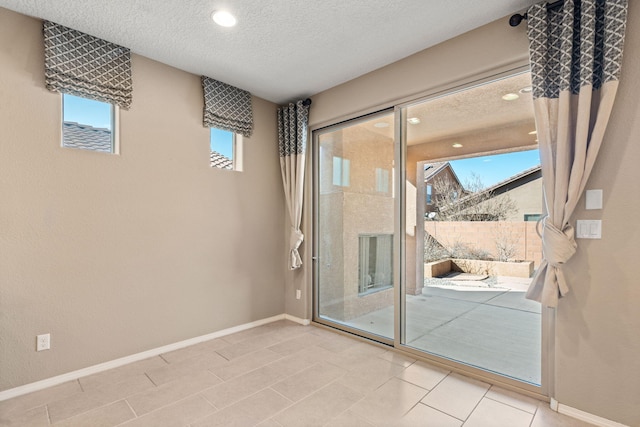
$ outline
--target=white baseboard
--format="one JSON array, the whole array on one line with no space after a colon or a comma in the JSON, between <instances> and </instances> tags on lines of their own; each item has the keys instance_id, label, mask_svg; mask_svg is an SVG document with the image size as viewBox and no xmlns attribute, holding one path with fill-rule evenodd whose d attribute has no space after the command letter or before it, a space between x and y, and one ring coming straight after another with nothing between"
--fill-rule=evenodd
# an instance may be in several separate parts
<instances>
[{"instance_id":1,"label":"white baseboard","mask_svg":"<svg viewBox=\"0 0 640 427\"><path fill-rule=\"evenodd\" d=\"M0 392L0 402L8 399L30 393L83 377L118 367L127 364L200 343L232 334L266 324L281 320L289 320L304 325L309 325L311 321L284 314L280 314L275 316L240 325L222 330L209 334L189 339L149 350L78 370L6 390Z\"/></svg>"},{"instance_id":2,"label":"white baseboard","mask_svg":"<svg viewBox=\"0 0 640 427\"><path fill-rule=\"evenodd\" d=\"M293 316L292 315L284 314L284 319L306 326L310 325L311 322L310 319L304 319Z\"/></svg>"},{"instance_id":3,"label":"white baseboard","mask_svg":"<svg viewBox=\"0 0 640 427\"><path fill-rule=\"evenodd\" d=\"M623 424L597 416L575 408L563 404L554 399L551 399L550 407L557 412L600 427L630 427Z\"/></svg>"}]
</instances>

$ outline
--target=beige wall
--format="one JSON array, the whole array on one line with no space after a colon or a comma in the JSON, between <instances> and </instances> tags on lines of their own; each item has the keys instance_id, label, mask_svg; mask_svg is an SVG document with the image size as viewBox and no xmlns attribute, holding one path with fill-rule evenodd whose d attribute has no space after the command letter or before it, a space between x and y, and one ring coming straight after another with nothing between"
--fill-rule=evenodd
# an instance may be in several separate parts
<instances>
[{"instance_id":1,"label":"beige wall","mask_svg":"<svg viewBox=\"0 0 640 427\"><path fill-rule=\"evenodd\" d=\"M586 189L603 189L604 199L603 211L584 211L584 196L579 204L573 219L602 219L603 240L579 240L579 250L564 270L572 286L572 293L559 302L557 334L557 395L560 402L631 426L640 426L640 282L638 278L638 261L640 257L640 227L634 224L640 213L640 199L638 195L640 146L640 7L640 2L630 0L622 75L617 97L602 148Z\"/></svg>"},{"instance_id":2,"label":"beige wall","mask_svg":"<svg viewBox=\"0 0 640 427\"><path fill-rule=\"evenodd\" d=\"M604 189L604 209L600 211L586 211L579 209L574 218L603 219L603 240L580 240L578 252L564 269L574 291L561 300L557 315L555 397L562 403L593 414L633 426L640 425L640 323L640 289L637 278L637 261L640 256L640 229L631 224L640 214L640 199L634 196L640 176L637 161L640 157L640 76L640 2L630 2L622 82L605 142L588 187ZM432 92L500 72L527 61L528 49L524 24L514 29L509 27L505 18L349 82L314 96L310 124L317 126L390 106L396 101ZM298 302L287 299L287 311L300 316L311 316L309 300ZM296 277L294 285L310 290L310 272L308 268ZM306 231L310 231L310 210L306 209ZM307 266L310 265L310 245L306 241Z\"/></svg>"},{"instance_id":3,"label":"beige wall","mask_svg":"<svg viewBox=\"0 0 640 427\"><path fill-rule=\"evenodd\" d=\"M284 274L286 262L284 249L285 211L277 148L276 105L254 97L255 134L244 141L244 173L209 168L208 129L202 127L202 91L199 77L133 54L134 99L130 111L121 111L121 155L115 155L60 148L60 95L44 89L41 22L0 8L0 391L9 388L284 312ZM35 334L51 333L52 350L35 353Z\"/></svg>"}]
</instances>

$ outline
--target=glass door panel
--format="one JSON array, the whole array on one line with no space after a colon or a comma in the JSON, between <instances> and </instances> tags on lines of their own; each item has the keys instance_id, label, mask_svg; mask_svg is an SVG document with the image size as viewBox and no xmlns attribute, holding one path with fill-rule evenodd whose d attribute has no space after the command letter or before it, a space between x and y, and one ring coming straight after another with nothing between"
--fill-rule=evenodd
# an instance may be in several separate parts
<instances>
[{"instance_id":1,"label":"glass door panel","mask_svg":"<svg viewBox=\"0 0 640 427\"><path fill-rule=\"evenodd\" d=\"M314 132L315 166L315 309L314 316L316 321L339 326L387 342L393 341L394 321L394 204L394 112L386 112Z\"/></svg>"},{"instance_id":2,"label":"glass door panel","mask_svg":"<svg viewBox=\"0 0 640 427\"><path fill-rule=\"evenodd\" d=\"M406 263L402 344L437 356L534 385L541 385L541 305L524 298L534 270L540 263L541 243L536 231L536 220L543 214L542 183L530 87L530 74L524 73L411 105L403 109L402 115L406 128L406 165L407 187L415 187L415 192L406 191L406 214L415 218L415 238L406 238L406 254L415 254L416 263Z\"/></svg>"}]
</instances>

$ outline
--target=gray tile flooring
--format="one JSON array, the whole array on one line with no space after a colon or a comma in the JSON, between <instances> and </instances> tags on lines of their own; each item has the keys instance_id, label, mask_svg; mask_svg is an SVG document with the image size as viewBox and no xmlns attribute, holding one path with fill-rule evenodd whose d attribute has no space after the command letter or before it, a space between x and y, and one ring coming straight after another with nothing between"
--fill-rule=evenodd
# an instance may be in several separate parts
<instances>
[{"instance_id":1,"label":"gray tile flooring","mask_svg":"<svg viewBox=\"0 0 640 427\"><path fill-rule=\"evenodd\" d=\"M0 425L26 427L53 426L98 427L122 426L185 427L227 426L295 427L314 426L346 427L369 426L501 427L586 426L586 424L551 411L546 403L441 369L381 347L314 326L302 326L286 321L280 321L75 380L0 403Z\"/></svg>"},{"instance_id":2,"label":"gray tile flooring","mask_svg":"<svg viewBox=\"0 0 640 427\"><path fill-rule=\"evenodd\" d=\"M539 385L541 380L541 312L539 303L524 299L525 290L529 280L501 277L492 289L480 285L475 288L472 282L451 286L430 286L423 288L422 294L417 296L407 295L406 305L407 345L437 355L530 383ZM393 307L389 306L346 322L350 326L387 337L393 337Z\"/></svg>"}]
</instances>

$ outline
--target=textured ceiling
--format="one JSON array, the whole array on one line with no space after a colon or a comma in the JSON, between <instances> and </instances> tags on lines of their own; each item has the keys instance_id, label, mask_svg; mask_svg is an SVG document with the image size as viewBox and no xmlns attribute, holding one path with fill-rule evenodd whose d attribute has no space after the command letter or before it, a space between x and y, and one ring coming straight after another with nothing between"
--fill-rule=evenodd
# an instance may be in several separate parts
<instances>
[{"instance_id":1,"label":"textured ceiling","mask_svg":"<svg viewBox=\"0 0 640 427\"><path fill-rule=\"evenodd\" d=\"M531 74L527 72L481 85L415 104L407 108L406 118L419 118L420 123L415 125L409 124L407 131L407 141L408 145L427 143L447 138L462 137L466 135L476 135L480 131L485 131L513 125L519 123L528 122L530 127L528 131L535 130L532 94L528 92L522 93L522 89L531 87ZM501 97L506 94L518 94L518 99L507 101ZM533 143L536 137L529 137Z\"/></svg>"},{"instance_id":2,"label":"textured ceiling","mask_svg":"<svg viewBox=\"0 0 640 427\"><path fill-rule=\"evenodd\" d=\"M472 154L511 151L537 147L537 135L529 133L535 130L535 124L531 92L520 91L531 86L531 77L529 72L519 74L416 103L407 107L405 114L408 120L406 127L407 156L410 161L437 160L465 157ZM392 141L394 137L394 114L391 112L361 121L354 126L364 133L381 135ZM518 98L510 101L504 100L502 96L509 93L518 94ZM418 118L420 123L412 124L408 121L412 118ZM456 149L452 144L461 144Z\"/></svg>"},{"instance_id":3,"label":"textured ceiling","mask_svg":"<svg viewBox=\"0 0 640 427\"><path fill-rule=\"evenodd\" d=\"M206 0L0 0L0 6L29 15L49 20L131 48L133 52L193 73L206 75L249 91L255 95L277 103L282 103L312 95L381 67L450 38L527 7L535 0L321 0ZM238 17L238 26L231 28L217 27L210 18L212 10L228 10Z\"/></svg>"}]
</instances>

